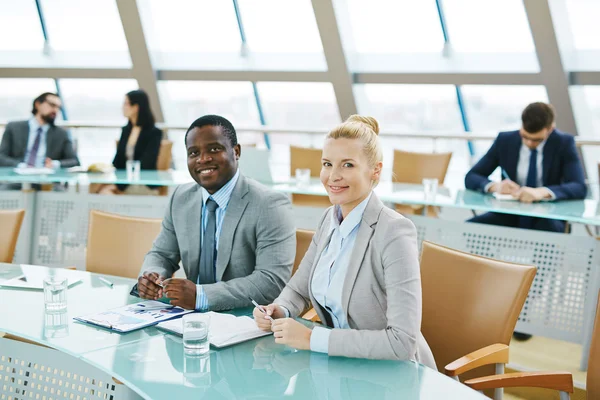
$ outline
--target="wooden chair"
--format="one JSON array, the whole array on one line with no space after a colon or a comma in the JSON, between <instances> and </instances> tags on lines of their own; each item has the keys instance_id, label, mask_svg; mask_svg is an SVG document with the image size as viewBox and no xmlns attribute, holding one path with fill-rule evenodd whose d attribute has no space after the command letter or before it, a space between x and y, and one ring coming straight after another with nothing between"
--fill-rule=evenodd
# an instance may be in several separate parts
<instances>
[{"instance_id":1,"label":"wooden chair","mask_svg":"<svg viewBox=\"0 0 600 400\"><path fill-rule=\"evenodd\" d=\"M310 169L310 173L311 177L320 177L322 150L318 149L290 146L290 176L294 178L296 169ZM331 203L327 196L323 196L296 194L292 194L292 203L296 205L316 207L330 207Z\"/></svg>"},{"instance_id":2,"label":"wooden chair","mask_svg":"<svg viewBox=\"0 0 600 400\"><path fill-rule=\"evenodd\" d=\"M292 271L292 277L297 270L309 247L315 232L310 230L296 229L296 252L295 259Z\"/></svg>"},{"instance_id":3,"label":"wooden chair","mask_svg":"<svg viewBox=\"0 0 600 400\"><path fill-rule=\"evenodd\" d=\"M536 267L511 263L487 258L455 250L423 240L422 245L421 266L423 307L422 308L422 332L432 350L439 371L444 371L448 375L458 380L458 376L468 372L467 378L479 377L503 372L504 366L508 361L508 346L518 318L526 299L536 272ZM496 364L495 372L492 364Z\"/></svg>"},{"instance_id":4,"label":"wooden chair","mask_svg":"<svg viewBox=\"0 0 600 400\"><path fill-rule=\"evenodd\" d=\"M163 139L161 142L159 153L157 160L157 170L166 171L170 169L172 160L172 150L173 142L169 140ZM159 195L164 196L168 196L168 186L158 186Z\"/></svg>"},{"instance_id":5,"label":"wooden chair","mask_svg":"<svg viewBox=\"0 0 600 400\"><path fill-rule=\"evenodd\" d=\"M86 254L86 271L131 278L137 278L145 256L152 246L153 241L159 234L162 223L161 219L136 218L107 213L95 210L90 211L88 235Z\"/></svg>"},{"instance_id":6,"label":"wooden chair","mask_svg":"<svg viewBox=\"0 0 600 400\"><path fill-rule=\"evenodd\" d=\"M443 184L449 165L452 156L452 152L444 153L418 153L395 150L394 155L392 181L396 183L405 183L422 184L423 179L432 179L437 178L439 185ZM396 211L403 214L422 214L424 206L413 205L396 204ZM431 216L437 216L437 209L434 207L427 207L427 214Z\"/></svg>"},{"instance_id":7,"label":"wooden chair","mask_svg":"<svg viewBox=\"0 0 600 400\"><path fill-rule=\"evenodd\" d=\"M0 262L7 263L12 263L22 223L25 213L25 209L16 209L14 210L0 210L0 230Z\"/></svg>"},{"instance_id":8,"label":"wooden chair","mask_svg":"<svg viewBox=\"0 0 600 400\"><path fill-rule=\"evenodd\" d=\"M561 400L569 399L574 390L573 383L573 379L571 373L562 371L552 372L524 372L496 375L467 380L465 384L476 390L492 389L510 387L535 387L555 390L559 391ZM586 382L586 394L588 399L600 399L600 294L598 300L594 328L591 341Z\"/></svg>"}]
</instances>

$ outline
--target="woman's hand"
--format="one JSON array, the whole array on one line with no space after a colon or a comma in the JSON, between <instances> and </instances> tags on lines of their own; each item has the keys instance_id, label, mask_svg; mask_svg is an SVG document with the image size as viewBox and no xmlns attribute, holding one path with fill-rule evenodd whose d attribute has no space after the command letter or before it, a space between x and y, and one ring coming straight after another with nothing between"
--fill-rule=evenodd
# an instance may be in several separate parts
<instances>
[{"instance_id":1,"label":"woman's hand","mask_svg":"<svg viewBox=\"0 0 600 400\"><path fill-rule=\"evenodd\" d=\"M276 343L280 344L284 344L297 349L304 350L310 350L310 341L312 330L301 323L291 318L284 318L273 321L271 325L271 329L274 333Z\"/></svg>"},{"instance_id":2,"label":"woman's hand","mask_svg":"<svg viewBox=\"0 0 600 400\"><path fill-rule=\"evenodd\" d=\"M277 319L285 317L285 313L282 307L276 304L272 303L267 306L260 306L265 310L267 314L266 316L262 311L255 307L253 311L253 316L258 327L260 329L268 332L271 331L272 319Z\"/></svg>"}]
</instances>

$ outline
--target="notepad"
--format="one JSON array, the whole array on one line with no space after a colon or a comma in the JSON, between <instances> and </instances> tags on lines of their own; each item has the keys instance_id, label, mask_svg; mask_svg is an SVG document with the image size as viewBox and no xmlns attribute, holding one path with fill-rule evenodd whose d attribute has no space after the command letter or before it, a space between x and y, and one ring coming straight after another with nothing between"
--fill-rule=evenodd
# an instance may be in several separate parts
<instances>
[{"instance_id":1,"label":"notepad","mask_svg":"<svg viewBox=\"0 0 600 400\"><path fill-rule=\"evenodd\" d=\"M266 332L257 328L255 321L251 318L247 316L242 316L238 317L228 314L212 312L205 313L210 316L209 340L211 345L218 348L226 347L253 339L269 335L273 332ZM157 328L164 330L175 335L182 336L183 322L181 318L157 324Z\"/></svg>"},{"instance_id":2,"label":"notepad","mask_svg":"<svg viewBox=\"0 0 600 400\"><path fill-rule=\"evenodd\" d=\"M4 287L22 289L26 289L43 290L43 277L21 275L12 279L6 280L0 280L0 287ZM69 278L67 286L69 288L82 281L81 279Z\"/></svg>"},{"instance_id":3,"label":"notepad","mask_svg":"<svg viewBox=\"0 0 600 400\"><path fill-rule=\"evenodd\" d=\"M502 194L495 192L494 191L493 195L496 199L504 201L517 201L520 199L517 197L515 197L511 194Z\"/></svg>"},{"instance_id":4,"label":"notepad","mask_svg":"<svg viewBox=\"0 0 600 400\"><path fill-rule=\"evenodd\" d=\"M193 310L186 310L182 308L169 305L156 301L150 300L113 309L99 313L83 316L73 318L81 322L87 323L123 333L132 331L154 325L160 322L179 317L185 314L193 312Z\"/></svg>"},{"instance_id":5,"label":"notepad","mask_svg":"<svg viewBox=\"0 0 600 400\"><path fill-rule=\"evenodd\" d=\"M33 175L50 174L54 174L55 170L48 168L43 167L39 168L35 167L25 167L23 168L14 168L13 170L16 174L23 175Z\"/></svg>"}]
</instances>

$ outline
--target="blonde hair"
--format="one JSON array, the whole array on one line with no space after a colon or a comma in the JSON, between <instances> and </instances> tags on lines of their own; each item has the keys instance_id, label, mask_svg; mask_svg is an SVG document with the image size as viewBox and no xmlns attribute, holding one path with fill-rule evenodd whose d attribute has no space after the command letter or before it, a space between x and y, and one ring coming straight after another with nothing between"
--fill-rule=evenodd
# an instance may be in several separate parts
<instances>
[{"instance_id":1,"label":"blonde hair","mask_svg":"<svg viewBox=\"0 0 600 400\"><path fill-rule=\"evenodd\" d=\"M352 115L341 124L337 126L327 134L326 139L335 139L344 138L361 140L363 144L363 150L367 158L370 167L374 168L376 164L383 161L383 154L380 142L378 137L379 131L379 125L376 119L370 116ZM375 185L379 182L376 180Z\"/></svg>"}]
</instances>

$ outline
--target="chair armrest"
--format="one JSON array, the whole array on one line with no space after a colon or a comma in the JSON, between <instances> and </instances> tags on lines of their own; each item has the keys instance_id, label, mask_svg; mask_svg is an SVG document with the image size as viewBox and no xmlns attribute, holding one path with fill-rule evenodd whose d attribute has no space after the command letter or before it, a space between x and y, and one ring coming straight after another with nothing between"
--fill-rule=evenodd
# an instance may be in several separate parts
<instances>
[{"instance_id":1,"label":"chair armrest","mask_svg":"<svg viewBox=\"0 0 600 400\"><path fill-rule=\"evenodd\" d=\"M573 393L573 379L571 373L567 372L526 372L503 374L471 379L463 383L475 390L480 390L496 388L515 387L536 387L550 389L564 392Z\"/></svg>"},{"instance_id":2,"label":"chair armrest","mask_svg":"<svg viewBox=\"0 0 600 400\"><path fill-rule=\"evenodd\" d=\"M303 319L308 320L314 322L320 322L320 319L314 308L312 308L303 315L302 316Z\"/></svg>"},{"instance_id":3,"label":"chair armrest","mask_svg":"<svg viewBox=\"0 0 600 400\"><path fill-rule=\"evenodd\" d=\"M504 364L508 363L509 351L509 346L502 344L493 344L466 355L452 362L445 366L445 373L449 376L457 376L471 370L485 365L496 364Z\"/></svg>"}]
</instances>

